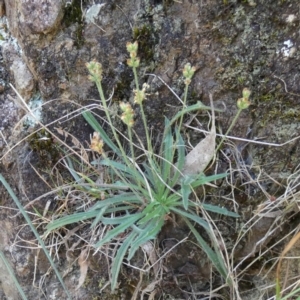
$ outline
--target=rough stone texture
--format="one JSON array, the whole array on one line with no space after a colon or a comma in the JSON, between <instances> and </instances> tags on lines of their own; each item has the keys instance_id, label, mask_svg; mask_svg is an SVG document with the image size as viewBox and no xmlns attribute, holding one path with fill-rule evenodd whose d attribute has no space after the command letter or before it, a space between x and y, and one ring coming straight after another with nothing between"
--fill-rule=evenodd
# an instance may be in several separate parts
<instances>
[{"instance_id":1,"label":"rough stone texture","mask_svg":"<svg viewBox=\"0 0 300 300\"><path fill-rule=\"evenodd\" d=\"M23 60L19 59L20 60L14 60L13 64L11 65L10 70L12 71L15 84L15 87L20 94L22 95L25 100L25 101L30 99L32 97L32 93L34 88L34 81L32 76L27 66Z\"/></svg>"},{"instance_id":2,"label":"rough stone texture","mask_svg":"<svg viewBox=\"0 0 300 300\"><path fill-rule=\"evenodd\" d=\"M237 110L236 101L245 86L252 90L250 110L243 112L231 135L245 138L249 125L252 129L251 138L261 138L264 142L283 143L299 135L299 93L300 37L299 26L300 18L298 0L233 1L186 1L129 0L121 1L75 0L71 1L45 0L5 0L0 2L0 15L5 13L8 21L6 44L1 43L0 136L1 163L0 171L5 176L24 205L49 190L45 182L51 181L48 175L37 176L30 165L38 167L38 157L22 139L30 134L33 129L23 127L18 123L25 113L7 96L16 97L7 83L12 82L29 104L36 92L44 101L42 123L48 124L99 98L96 88L88 79L85 63L93 59L100 61L104 67L104 85L107 96L113 91L112 106L122 100L128 100L132 97L133 77L130 69L126 64L126 41L138 40L140 47L141 66L138 71L142 82L148 82L151 86L151 94L145 105L149 126L159 133L163 127L163 116L172 117L181 105L158 78L147 74L151 73L160 77L181 97L184 85L181 72L185 63L189 62L197 68L189 93L190 104L200 99L208 106L208 92L214 93L215 108L226 108L225 112L217 115L218 128L225 132ZM261 174L264 187L269 194L277 196L284 192L286 180L298 166L300 153L299 139L282 147L250 146L248 151L254 166L255 175ZM5 253L12 261L30 299L38 299L38 289L31 289L34 252L15 247ZM76 298L88 299L99 296L98 287L103 279L94 269L88 277L93 287L74 291L79 275L76 269L66 280ZM89 140L90 130L82 118L69 118L61 123L56 122L48 127L61 126L84 143ZM260 203L266 201L266 194L259 193L253 197L241 192L237 199L241 212L255 210ZM64 299L61 288L52 274L45 285L46 299ZM39 268L38 279L41 283L48 264L41 258L42 264ZM191 142L195 145L204 135L190 131ZM206 130L206 113L196 125ZM89 22L85 21L85 13L94 5L102 5L93 8L94 13L89 12ZM142 136L143 132L137 117L135 131ZM203 262L192 261L196 271L203 266ZM37 203L37 208L43 211L46 199ZM11 232L12 227L7 227L7 236L14 236L17 232ZM14 206L7 198L1 205ZM181 299L187 295L177 292L176 296ZM6 239L7 246L12 246L13 240ZM191 262L185 261L180 266L190 266ZM31 235L25 231L24 237L30 239ZM205 280L199 284L201 290L205 285ZM174 291L165 281L166 289ZM180 268L175 267L176 271L181 277ZM258 241L251 239L253 245ZM231 232L230 238L236 234Z\"/></svg>"}]
</instances>

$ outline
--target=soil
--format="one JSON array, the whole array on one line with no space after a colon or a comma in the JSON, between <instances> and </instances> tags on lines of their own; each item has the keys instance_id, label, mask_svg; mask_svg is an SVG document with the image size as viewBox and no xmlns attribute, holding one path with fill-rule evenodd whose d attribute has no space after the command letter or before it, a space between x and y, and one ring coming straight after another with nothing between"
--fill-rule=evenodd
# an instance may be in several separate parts
<instances>
[{"instance_id":1,"label":"soil","mask_svg":"<svg viewBox=\"0 0 300 300\"><path fill-rule=\"evenodd\" d=\"M88 146L93 131L76 111L84 105L97 105L99 96L95 87L88 79L85 63L93 59L100 60L104 67L103 84L107 98L114 91L110 104L115 115L119 101L133 101L133 76L126 64L126 41L138 40L141 65L138 71L141 84L147 82L151 88L144 108L155 142L159 145L165 117L171 118L182 106L166 85L181 97L184 89L182 70L187 61L197 68L189 90L189 105L200 101L209 106L209 93L213 93L214 107L221 110L217 115L217 134L225 133L237 111L236 102L245 86L251 90L251 107L242 113L229 136L251 140L255 143L228 138L216 157L215 163L207 169L206 174L221 173L230 170L230 176L215 183L216 187L197 190L198 197L204 203L217 205L238 213L240 217L234 218L211 214L221 251L238 286L231 288L212 266L184 223L178 217L171 215L152 245L150 253L142 247L130 262L124 260L116 292L110 291L110 254L116 249L107 245L95 254L89 222L74 224L43 237L71 294L73 299L273 299L275 294L276 264L283 250L299 228L299 148L300 50L300 16L298 0L198 1L112 1L102 7L94 23L85 22L78 7L79 2L74 0L70 7L66 4L61 28L28 36L20 34L19 40L28 68L34 73L36 92L44 101L41 121L52 135L46 137L38 125L32 127L26 123L18 123L25 113L9 96L16 98L8 83L14 79L9 68L14 56L1 44L1 63L0 126L1 131L0 144L1 155L0 172L7 181L22 204L26 207L40 234L44 234L46 225L51 219L54 212L67 207L71 212L88 201L82 192L57 188L70 183L70 173L62 166L65 155L59 146L63 141L78 153ZM42 251L38 251L36 240L2 184L0 190L0 247L9 261L28 299L68 299ZM207 112L200 112L195 116L189 116L183 121L199 130L184 128L183 133L194 147L205 135L200 130L209 130L209 117ZM282 285L287 287L299 279L300 266L295 257L299 257L299 240L288 254L292 261L283 260L280 273ZM0 266L0 299L20 299L11 280L6 274L4 265ZM145 140L139 109L135 108L136 119L134 128L141 140ZM85 263L79 264L81 254L88 267L84 283L77 289ZM83 10L98 4L102 5L101 1L82 1ZM115 126L122 131L126 129L114 116ZM198 231L209 244L210 240L201 227ZM139 269L146 269L157 259L157 264L144 273ZM57 247L50 246L59 242Z\"/></svg>"}]
</instances>

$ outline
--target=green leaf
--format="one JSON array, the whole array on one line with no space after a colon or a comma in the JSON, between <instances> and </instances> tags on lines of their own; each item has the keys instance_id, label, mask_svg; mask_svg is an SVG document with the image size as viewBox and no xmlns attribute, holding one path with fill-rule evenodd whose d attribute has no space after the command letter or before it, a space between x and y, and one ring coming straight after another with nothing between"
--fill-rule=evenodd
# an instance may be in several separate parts
<instances>
[{"instance_id":1,"label":"green leaf","mask_svg":"<svg viewBox=\"0 0 300 300\"><path fill-rule=\"evenodd\" d=\"M120 269L124 259L124 257L128 249L131 244L133 239L135 238L136 234L135 232L131 232L129 235L122 244L118 250L116 256L114 257L111 270L112 278L111 286L112 290L115 290L117 283L118 276L120 272Z\"/></svg>"},{"instance_id":2,"label":"green leaf","mask_svg":"<svg viewBox=\"0 0 300 300\"><path fill-rule=\"evenodd\" d=\"M94 210L92 211L84 212L72 214L73 215L68 215L53 221L46 226L46 229L48 233L53 230L60 228L66 225L76 223L85 220L95 217L96 217L99 212L100 211Z\"/></svg>"},{"instance_id":3,"label":"green leaf","mask_svg":"<svg viewBox=\"0 0 300 300\"><path fill-rule=\"evenodd\" d=\"M91 225L91 228L93 228L98 224L100 220L103 216L107 208L105 207L101 209Z\"/></svg>"},{"instance_id":4,"label":"green leaf","mask_svg":"<svg viewBox=\"0 0 300 300\"><path fill-rule=\"evenodd\" d=\"M115 237L123 232L134 224L142 215L141 213L137 213L137 214L132 215L125 221L124 222L108 232L104 238L94 245L95 248L101 247L101 246L110 241Z\"/></svg>"},{"instance_id":5,"label":"green leaf","mask_svg":"<svg viewBox=\"0 0 300 300\"><path fill-rule=\"evenodd\" d=\"M188 218L196 222L207 230L209 230L210 229L208 224L205 220L198 216L192 213L186 212L182 210L178 209L174 207L171 207L170 210L174 211L174 212L183 217Z\"/></svg>"},{"instance_id":6,"label":"green leaf","mask_svg":"<svg viewBox=\"0 0 300 300\"><path fill-rule=\"evenodd\" d=\"M170 186L173 187L178 183L179 179L182 174L181 171L183 168L185 161L185 144L183 139L178 129L177 128L175 129L176 133L177 144L176 144L178 159L176 165L177 166L173 168L174 174L174 175L170 183Z\"/></svg>"},{"instance_id":7,"label":"green leaf","mask_svg":"<svg viewBox=\"0 0 300 300\"><path fill-rule=\"evenodd\" d=\"M223 215L233 217L241 217L238 214L230 211L225 208L209 204L202 204L203 208L208 211L209 211Z\"/></svg>"},{"instance_id":8,"label":"green leaf","mask_svg":"<svg viewBox=\"0 0 300 300\"><path fill-rule=\"evenodd\" d=\"M82 178L78 176L77 172L74 169L72 161L69 156L66 156L66 158L68 165L68 169L71 174L77 183L78 183L82 182ZM85 190L87 189L85 188L84 188Z\"/></svg>"},{"instance_id":9,"label":"green leaf","mask_svg":"<svg viewBox=\"0 0 300 300\"><path fill-rule=\"evenodd\" d=\"M113 206L112 208L107 209L107 207L104 207L99 213L96 217L91 226L91 228L92 228L98 224L98 223L104 219L103 216L104 214L108 214L120 212L125 212L133 208L132 206L125 206L121 205L123 206L116 206L118 207ZM113 219L115 218L110 218ZM116 224L118 223L113 223ZM107 217L106 219L108 219Z\"/></svg>"},{"instance_id":10,"label":"green leaf","mask_svg":"<svg viewBox=\"0 0 300 300\"><path fill-rule=\"evenodd\" d=\"M120 171L127 174L127 175L124 176L128 176L129 173L135 181L144 181L144 179L140 174L138 170L134 169L133 170L134 166L130 166L130 167L121 163L114 161L111 160L107 158L108 159L106 159L99 161L99 164L106 166L115 168Z\"/></svg>"},{"instance_id":11,"label":"green leaf","mask_svg":"<svg viewBox=\"0 0 300 300\"><path fill-rule=\"evenodd\" d=\"M171 129L171 127L181 116L196 110L202 109L207 110L211 110L211 108L212 107L203 105L199 100L196 104L189 106L179 111L171 120L168 126L169 127L165 127L164 134L164 136L167 132L167 131ZM222 112L222 110L216 109L213 110L215 111Z\"/></svg>"},{"instance_id":12,"label":"green leaf","mask_svg":"<svg viewBox=\"0 0 300 300\"><path fill-rule=\"evenodd\" d=\"M133 193L129 192L127 193L122 193L118 195L115 195L111 197L104 200L99 201L93 206L89 209L89 211L94 210L96 210L106 206L109 206L121 204L125 204L129 203L134 205L135 204L141 205L142 203L142 201Z\"/></svg>"},{"instance_id":13,"label":"green leaf","mask_svg":"<svg viewBox=\"0 0 300 300\"><path fill-rule=\"evenodd\" d=\"M15 275L13 270L10 264L7 260L3 252L0 249L0 259L1 259L3 263L1 267L3 273L2 273L6 278L7 274L5 271L4 265L6 268L6 270L12 279L20 294L23 300L27 300L28 299L25 294ZM7 281L6 285L8 282L8 279L4 279L7 280ZM6 298L5 295L4 297ZM5 272L5 276L4 274ZM12 288L11 286L10 288Z\"/></svg>"},{"instance_id":14,"label":"green leaf","mask_svg":"<svg viewBox=\"0 0 300 300\"><path fill-rule=\"evenodd\" d=\"M154 176L153 171L146 163L143 163L142 165L145 170L145 173L144 174L149 181L152 185L152 186L156 186L157 182L157 176Z\"/></svg>"},{"instance_id":15,"label":"green leaf","mask_svg":"<svg viewBox=\"0 0 300 300\"><path fill-rule=\"evenodd\" d=\"M69 299L71 299L71 295L66 286L54 262L45 246L45 244L43 240L39 234L36 229L24 208L19 200L16 196L11 188L0 172L0 180L7 191L17 206L19 210L22 214L26 222L27 223L37 239L38 242L41 246L54 271L62 286L65 292Z\"/></svg>"},{"instance_id":16,"label":"green leaf","mask_svg":"<svg viewBox=\"0 0 300 300\"><path fill-rule=\"evenodd\" d=\"M100 133L100 136L101 138L104 142L107 145L116 153L121 156L121 152L119 149L112 141L108 136L102 127L90 111L86 111L82 112L82 114L85 119L94 130Z\"/></svg>"},{"instance_id":17,"label":"green leaf","mask_svg":"<svg viewBox=\"0 0 300 300\"><path fill-rule=\"evenodd\" d=\"M222 173L220 174L213 175L209 176L205 176L204 174L197 175L200 176L200 177L191 183L191 186L194 188L199 187L197 186L203 185L209 182L224 178L225 177L229 174L225 173Z\"/></svg>"},{"instance_id":18,"label":"green leaf","mask_svg":"<svg viewBox=\"0 0 300 300\"><path fill-rule=\"evenodd\" d=\"M200 235L195 228L190 222L188 219L184 218L184 220L189 227L192 232L197 240L200 246L204 251L207 255L210 260L224 279L227 280L228 271L223 261L208 245Z\"/></svg>"},{"instance_id":19,"label":"green leaf","mask_svg":"<svg viewBox=\"0 0 300 300\"><path fill-rule=\"evenodd\" d=\"M162 172L162 171L160 167L157 163L152 157L148 157L147 164L148 162L149 169L152 174L154 182L153 186L152 184L152 189L158 193L160 189L165 187L165 183L160 180L162 179L158 177L160 176L161 178Z\"/></svg>"},{"instance_id":20,"label":"green leaf","mask_svg":"<svg viewBox=\"0 0 300 300\"><path fill-rule=\"evenodd\" d=\"M111 198L97 202L89 211L72 214L53 221L46 226L47 232L49 232L55 229L62 227L66 225L71 224L92 218L98 216L102 208L108 209L109 206L128 203L137 204L135 203L140 204L140 200L132 193L127 193L129 194L122 194L114 196ZM117 209L118 208L113 209L116 211Z\"/></svg>"},{"instance_id":21,"label":"green leaf","mask_svg":"<svg viewBox=\"0 0 300 300\"><path fill-rule=\"evenodd\" d=\"M173 160L175 149L173 143L173 138L171 130L166 134L162 143L162 152L161 154L163 158L162 161L162 179L166 182L170 178L170 174L173 162ZM165 127L169 127L170 122L166 117L165 120Z\"/></svg>"},{"instance_id":22,"label":"green leaf","mask_svg":"<svg viewBox=\"0 0 300 300\"><path fill-rule=\"evenodd\" d=\"M142 210L143 215L147 215L151 213L156 207L157 206L161 205L157 202L155 201L150 203L143 209L143 212Z\"/></svg>"},{"instance_id":23,"label":"green leaf","mask_svg":"<svg viewBox=\"0 0 300 300\"><path fill-rule=\"evenodd\" d=\"M164 218L160 218L158 219L153 219L146 227L141 230L137 238L133 241L130 249L128 255L128 261L132 258L139 247L148 241L155 238L160 231L162 227L164 224Z\"/></svg>"},{"instance_id":24,"label":"green leaf","mask_svg":"<svg viewBox=\"0 0 300 300\"><path fill-rule=\"evenodd\" d=\"M121 224L132 218L132 215L128 214L126 214L126 215L118 217L103 217L102 219L102 223L105 225L114 225Z\"/></svg>"},{"instance_id":25,"label":"green leaf","mask_svg":"<svg viewBox=\"0 0 300 300\"><path fill-rule=\"evenodd\" d=\"M195 180L195 176L189 175L185 175L181 178L180 183L181 181L181 189L182 199L183 205L186 210L188 209L189 197L190 193L192 192L191 183Z\"/></svg>"},{"instance_id":26,"label":"green leaf","mask_svg":"<svg viewBox=\"0 0 300 300\"><path fill-rule=\"evenodd\" d=\"M183 207L186 209L184 210L188 210L189 196L192 190L191 189L190 185L181 185L181 189L182 199Z\"/></svg>"},{"instance_id":27,"label":"green leaf","mask_svg":"<svg viewBox=\"0 0 300 300\"><path fill-rule=\"evenodd\" d=\"M147 213L146 214L138 223L140 225L141 225L147 222L152 219L156 219L159 218L164 217L166 213L166 209L161 205L155 205L152 210L146 213L145 209L143 212L143 214Z\"/></svg>"}]
</instances>

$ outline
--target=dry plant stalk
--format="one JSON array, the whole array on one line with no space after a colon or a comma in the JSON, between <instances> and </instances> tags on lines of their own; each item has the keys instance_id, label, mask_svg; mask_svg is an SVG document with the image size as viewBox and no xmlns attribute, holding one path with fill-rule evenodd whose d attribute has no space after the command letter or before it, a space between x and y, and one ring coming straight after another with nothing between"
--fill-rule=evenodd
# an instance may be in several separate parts
<instances>
[{"instance_id":1,"label":"dry plant stalk","mask_svg":"<svg viewBox=\"0 0 300 300\"><path fill-rule=\"evenodd\" d=\"M295 244L300 238L300 232L298 232L289 242L285 247L284 250L283 250L278 263L276 271L276 278L277 284L279 287L280 282L280 278L281 264L283 259L287 253Z\"/></svg>"}]
</instances>

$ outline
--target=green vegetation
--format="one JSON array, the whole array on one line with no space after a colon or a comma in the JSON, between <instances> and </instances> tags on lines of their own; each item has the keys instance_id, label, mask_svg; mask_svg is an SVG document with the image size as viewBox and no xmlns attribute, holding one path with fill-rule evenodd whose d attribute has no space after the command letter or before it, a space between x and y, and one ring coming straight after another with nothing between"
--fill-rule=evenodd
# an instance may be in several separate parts
<instances>
[{"instance_id":1,"label":"green vegetation","mask_svg":"<svg viewBox=\"0 0 300 300\"><path fill-rule=\"evenodd\" d=\"M146 145L141 143L137 145L133 143L134 111L130 103L120 103L120 108L123 112L120 118L127 126L127 146L130 150L129 154L119 139L120 133L114 128L101 83L103 70L100 63L93 61L87 64L91 80L96 83L107 120L113 134L114 142L90 111L84 111L83 116L93 128L95 132L92 138L90 148L101 157L91 162L95 166L108 168L109 172L110 183L97 184L93 178L76 172L70 158L68 168L71 172L79 188L92 197L97 199L96 203L86 211L65 216L57 219L47 225L48 232L66 225L89 219L95 219L90 227L94 228L100 224L105 226L106 232L103 236L94 246L98 248L122 237L122 241L118 250L113 258L111 273L113 278L111 284L113 291L116 287L118 277L123 260L126 255L128 260L132 259L138 248L150 240L155 239L170 214L174 214L180 216L188 226L199 244L224 279L229 283L228 272L207 220L199 215L198 211L216 213L234 217L238 217L238 215L218 206L201 203L194 192L194 189L209 182L225 177L226 173L207 177L203 174L195 174L183 173L186 158L184 140L180 133L184 115L192 111L209 108L200 103L186 107L188 90L195 69L187 63L183 71L185 89L182 110L174 116L172 120L165 119L165 127L160 149L157 155L152 143L143 107L143 103L147 96L147 84L140 89L138 81L137 71L140 61L137 56L138 42L126 44L130 57L126 63L133 69L136 88L134 92L134 103L139 107L146 135ZM202 226L211 238L215 252L201 236L196 229L195 224ZM109 155L103 150L104 144L111 149L113 155ZM244 105L242 109L246 107L249 103L247 98L246 104L244 100L238 105ZM137 149L144 153L137 158L135 154Z\"/></svg>"},{"instance_id":2,"label":"green vegetation","mask_svg":"<svg viewBox=\"0 0 300 300\"><path fill-rule=\"evenodd\" d=\"M60 274L54 262L45 246L45 244L35 227L31 221L28 214L27 213L11 188L2 175L0 173L0 181L8 192L11 197L22 214L26 222L34 234L39 244L43 250L53 269L65 292L69 299L71 299L71 296L66 286L65 285L61 275ZM1 254L1 258L4 262L6 264L7 268L15 283L17 288L23 299L27 299L23 292L23 291L18 282L18 281L10 268L4 256L0 253Z\"/></svg>"}]
</instances>

